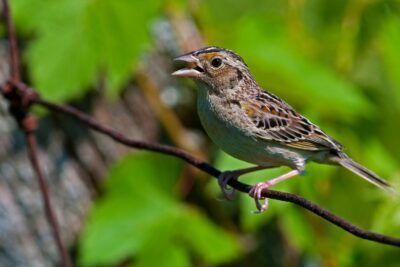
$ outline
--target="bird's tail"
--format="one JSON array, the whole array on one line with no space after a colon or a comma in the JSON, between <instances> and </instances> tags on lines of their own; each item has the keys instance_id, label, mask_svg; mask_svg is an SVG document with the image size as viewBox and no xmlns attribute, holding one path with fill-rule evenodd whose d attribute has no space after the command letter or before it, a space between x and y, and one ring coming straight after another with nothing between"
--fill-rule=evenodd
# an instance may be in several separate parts
<instances>
[{"instance_id":1,"label":"bird's tail","mask_svg":"<svg viewBox=\"0 0 400 267\"><path fill-rule=\"evenodd\" d=\"M394 193L394 190L388 182L381 178L377 175L360 164L356 162L344 153L340 153L339 158L336 163L338 163L347 169L373 184L387 191Z\"/></svg>"}]
</instances>

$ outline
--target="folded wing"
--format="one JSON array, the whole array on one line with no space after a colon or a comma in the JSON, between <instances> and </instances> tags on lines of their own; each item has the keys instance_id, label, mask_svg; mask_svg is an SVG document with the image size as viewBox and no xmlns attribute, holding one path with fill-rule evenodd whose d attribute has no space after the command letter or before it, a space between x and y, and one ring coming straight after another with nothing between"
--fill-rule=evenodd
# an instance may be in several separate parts
<instances>
[{"instance_id":1,"label":"folded wing","mask_svg":"<svg viewBox=\"0 0 400 267\"><path fill-rule=\"evenodd\" d=\"M343 146L328 136L315 125L295 111L295 110L281 100L277 100L275 96L266 95L259 97L240 101L240 105L247 115L253 124L257 138L275 141L298 149L315 151L318 150L332 150L341 151Z\"/></svg>"}]
</instances>

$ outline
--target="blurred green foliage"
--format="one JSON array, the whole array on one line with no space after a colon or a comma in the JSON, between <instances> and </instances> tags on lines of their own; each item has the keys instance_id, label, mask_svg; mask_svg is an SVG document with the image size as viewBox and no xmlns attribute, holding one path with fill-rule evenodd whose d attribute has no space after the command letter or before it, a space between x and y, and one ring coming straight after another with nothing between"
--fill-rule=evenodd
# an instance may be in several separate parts
<instances>
[{"instance_id":1,"label":"blurred green foliage","mask_svg":"<svg viewBox=\"0 0 400 267\"><path fill-rule=\"evenodd\" d=\"M122 0L118 1L80 1L60 0L56 1L46 0L42 1L32 0L18 0L13 2L13 10L16 16L17 26L24 32L35 35L35 40L28 48L26 55L32 81L41 93L48 98L54 100L64 100L81 96L89 89L95 85L100 71L104 73L106 78L106 86L110 95L116 95L121 86L129 77L138 61L140 53L148 46L149 42L148 26L154 16L160 12L161 0L139 1Z\"/></svg>"},{"instance_id":2,"label":"blurred green foliage","mask_svg":"<svg viewBox=\"0 0 400 267\"><path fill-rule=\"evenodd\" d=\"M400 2L395 0L336 0L239 1L225 0L182 1L74 0L13 0L12 4L19 32L31 38L26 47L25 60L29 76L34 86L48 99L64 101L81 96L96 83L100 72L105 74L109 94L115 95L129 77L145 48L151 45L148 30L154 19L165 14L167 9L172 7L194 18L210 45L219 45L236 51L244 58L260 84L283 98L319 125L348 148L348 153L398 187L400 178ZM205 185L199 183L201 194L192 193L193 203L189 204L181 200L175 189L182 176L182 162L169 157L143 153L126 157L111 170L105 188L105 195L96 204L80 239L79 254L81 266L108 266L129 258L134 259L131 266L212 266L230 263L230 266L400 266L400 250L358 239L290 204L272 201L268 211L261 215L253 215L254 203L247 195L239 195L236 202L218 202L219 190L214 179ZM392 198L346 171L336 167L309 164L307 176L302 176L277 186L276 189L294 192L314 201L360 226L394 236L400 236L400 209L398 197ZM235 169L249 165L219 152L211 156L220 169ZM248 174L242 179L251 184L278 175L282 169ZM264 227L272 225L280 239L276 240ZM275 251L271 257L268 251Z\"/></svg>"},{"instance_id":3,"label":"blurred green foliage","mask_svg":"<svg viewBox=\"0 0 400 267\"><path fill-rule=\"evenodd\" d=\"M137 261L136 266L191 266L190 254L196 257L199 263L218 264L237 257L239 250L238 239L232 234L211 223L197 208L180 202L174 189L182 171L182 161L171 157L149 153L137 153L133 156L128 156L111 169L106 187L107 194L97 203L88 222L87 228L82 237L81 251L82 255L81 262L83 266L94 266L100 264L115 265L122 259L134 256Z\"/></svg>"}]
</instances>

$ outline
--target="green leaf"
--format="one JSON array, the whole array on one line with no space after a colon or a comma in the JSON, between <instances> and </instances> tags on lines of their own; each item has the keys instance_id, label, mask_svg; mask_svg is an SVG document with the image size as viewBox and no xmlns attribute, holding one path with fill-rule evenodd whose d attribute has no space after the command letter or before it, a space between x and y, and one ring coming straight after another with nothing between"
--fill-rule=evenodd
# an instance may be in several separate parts
<instances>
[{"instance_id":1,"label":"green leaf","mask_svg":"<svg viewBox=\"0 0 400 267\"><path fill-rule=\"evenodd\" d=\"M190 254L200 255L201 262L210 263L219 263L226 262L237 256L239 249L238 241L233 235L216 226L200 213L179 202L176 198L173 190L180 175L182 167L182 162L174 157L151 153L139 153L125 158L110 170L105 196L97 203L82 234L80 245L80 263L84 266L107 265L113 265L125 259L135 257L139 266L190 266ZM156 251L158 257L153 257Z\"/></svg>"},{"instance_id":2,"label":"green leaf","mask_svg":"<svg viewBox=\"0 0 400 267\"><path fill-rule=\"evenodd\" d=\"M169 198L175 198L175 192L174 187L179 178L183 163L182 161L174 157L166 155L148 152L141 152L126 157L112 168L107 183L107 190L109 195L116 196L127 195L127 197L132 197L131 194L136 193L135 197L145 195L142 197L152 199L153 197L143 193L148 187L152 190L157 190L157 193ZM145 190L144 190L140 187L145 187Z\"/></svg>"},{"instance_id":3,"label":"green leaf","mask_svg":"<svg viewBox=\"0 0 400 267\"><path fill-rule=\"evenodd\" d=\"M98 264L113 264L138 252L144 244L148 234L155 231L161 223L175 217L180 208L179 204L175 201L170 188L179 176L182 164L179 160L171 157L148 153L142 153L127 157L116 165L110 172L106 195L97 204L82 235L81 246L81 263L85 266L90 266Z\"/></svg>"},{"instance_id":4,"label":"green leaf","mask_svg":"<svg viewBox=\"0 0 400 267\"><path fill-rule=\"evenodd\" d=\"M16 18L20 21L18 25L30 25L28 26L21 26L24 31L34 33L36 38L28 48L27 57L30 75L34 85L45 97L51 100L66 100L80 96L96 84L98 73L105 74L107 91L111 95L117 95L122 84L127 81L140 55L149 44L148 31L149 25L155 15L159 13L162 0L140 1L122 0L118 1L106 0L61 0L55 1L29 0L25 2L16 1ZM32 12L27 11L32 8Z\"/></svg>"},{"instance_id":5,"label":"green leaf","mask_svg":"<svg viewBox=\"0 0 400 267\"><path fill-rule=\"evenodd\" d=\"M177 213L178 216L171 216L168 220L160 221L157 226L148 233L143 248L138 253L135 267L142 267L153 266L166 267L180 267L191 266L190 259L187 249L182 242L177 242L177 237L181 230L175 226L180 222L180 217ZM155 257L155 252L158 256Z\"/></svg>"},{"instance_id":6,"label":"green leaf","mask_svg":"<svg viewBox=\"0 0 400 267\"><path fill-rule=\"evenodd\" d=\"M83 17L78 16L70 19L70 27L64 27L60 24L58 31L55 30L45 31L38 40L33 43L28 50L27 58L32 81L35 88L46 98L53 100L66 100L75 97L81 96L89 87L94 85L97 70L98 58L97 52L93 48L93 43L89 37L89 31Z\"/></svg>"},{"instance_id":7,"label":"green leaf","mask_svg":"<svg viewBox=\"0 0 400 267\"><path fill-rule=\"evenodd\" d=\"M96 44L102 44L99 46L100 60L100 66L104 68L107 75L111 95L116 95L119 91L121 85L129 76L136 66L132 63L137 61L141 52L148 47L149 41L148 31L150 21L157 13L160 8L161 0L141 1L131 1L127 0L121 1L112 1L95 1L92 6L88 11L88 19L92 29L98 28L100 30L91 32Z\"/></svg>"},{"instance_id":8,"label":"green leaf","mask_svg":"<svg viewBox=\"0 0 400 267\"><path fill-rule=\"evenodd\" d=\"M192 266L187 250L182 244L171 242L171 240L167 240L170 242L161 242L157 239L158 240L154 240L156 245L149 248L146 252L146 254L140 255L138 257L137 263L133 266L138 267L146 267L150 266L167 267L187 267ZM158 253L156 257L154 256L155 252Z\"/></svg>"},{"instance_id":9,"label":"green leaf","mask_svg":"<svg viewBox=\"0 0 400 267\"><path fill-rule=\"evenodd\" d=\"M216 264L226 263L239 256L240 251L240 247L238 243L238 240L231 235L215 226L209 221L203 215L192 209L187 209L185 213L182 217L179 226L181 230L184 240L188 242L195 252L205 262Z\"/></svg>"},{"instance_id":10,"label":"green leaf","mask_svg":"<svg viewBox=\"0 0 400 267\"><path fill-rule=\"evenodd\" d=\"M114 264L138 252L143 245L147 234L157 228L157 223L166 219L169 213L174 213L174 205L168 205L162 206L161 201L147 202L137 199L133 200L125 197L119 198L114 197L111 199L106 199L98 203L89 220L85 230L82 235L80 248L81 252L81 257L80 262L85 266L91 266L99 264L104 264L109 265Z\"/></svg>"}]
</instances>

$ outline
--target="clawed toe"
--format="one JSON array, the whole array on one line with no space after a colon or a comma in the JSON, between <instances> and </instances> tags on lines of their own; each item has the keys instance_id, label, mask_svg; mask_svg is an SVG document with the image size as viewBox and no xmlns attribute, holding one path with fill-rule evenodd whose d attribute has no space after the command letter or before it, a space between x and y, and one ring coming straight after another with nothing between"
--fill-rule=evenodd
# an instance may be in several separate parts
<instances>
[{"instance_id":1,"label":"clawed toe","mask_svg":"<svg viewBox=\"0 0 400 267\"><path fill-rule=\"evenodd\" d=\"M249 194L253 199L254 197L255 203L259 213L261 213L267 210L269 205L269 199L267 198L262 197L262 191L268 188L272 185L267 182L262 182L264 183L258 183L252 187L250 191L249 190ZM264 199L264 203L262 205L260 202L261 199Z\"/></svg>"},{"instance_id":2,"label":"clawed toe","mask_svg":"<svg viewBox=\"0 0 400 267\"><path fill-rule=\"evenodd\" d=\"M233 200L236 194L236 190L232 189L233 188L228 187L228 182L232 179L238 180L238 176L235 172L229 171L225 171L227 172L223 172L219 175L218 180L219 185L224 196L227 200Z\"/></svg>"}]
</instances>

